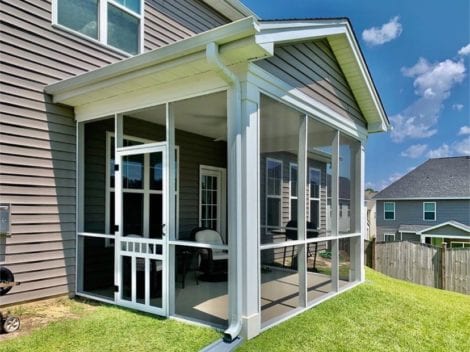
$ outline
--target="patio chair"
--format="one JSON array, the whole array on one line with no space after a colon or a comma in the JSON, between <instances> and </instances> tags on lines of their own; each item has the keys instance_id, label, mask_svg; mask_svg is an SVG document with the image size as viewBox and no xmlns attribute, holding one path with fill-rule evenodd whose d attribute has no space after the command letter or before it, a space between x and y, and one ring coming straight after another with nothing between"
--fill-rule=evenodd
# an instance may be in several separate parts
<instances>
[{"instance_id":1,"label":"patio chair","mask_svg":"<svg viewBox=\"0 0 470 352\"><path fill-rule=\"evenodd\" d=\"M225 281L227 277L228 252L226 250L203 248L198 248L197 253L198 267L199 271L203 272L203 275L198 278L204 281ZM207 244L224 245L222 237L218 232L210 229L198 229L194 235L194 241Z\"/></svg>"},{"instance_id":2,"label":"patio chair","mask_svg":"<svg viewBox=\"0 0 470 352\"><path fill-rule=\"evenodd\" d=\"M286 236L286 240L298 240L297 220L290 220L286 225L286 231L285 229ZM308 221L306 224L306 231L307 229L306 235L307 239L312 238L318 237L319 235L316 224ZM310 246L311 244L307 244L307 257L314 256L314 261L312 270L316 272L316 259L318 246L318 242L312 243L315 247L313 254L312 254ZM294 262L295 246L292 246L291 263L291 268L295 267L294 266ZM284 247L284 251L283 266L285 266L285 261L287 253L286 247Z\"/></svg>"}]
</instances>

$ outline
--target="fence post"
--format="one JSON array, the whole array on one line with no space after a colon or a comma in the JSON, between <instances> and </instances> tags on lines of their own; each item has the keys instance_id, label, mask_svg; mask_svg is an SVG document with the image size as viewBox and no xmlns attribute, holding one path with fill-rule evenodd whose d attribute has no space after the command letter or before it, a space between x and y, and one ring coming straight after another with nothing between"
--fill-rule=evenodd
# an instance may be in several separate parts
<instances>
[{"instance_id":1,"label":"fence post","mask_svg":"<svg viewBox=\"0 0 470 352\"><path fill-rule=\"evenodd\" d=\"M375 271L376 265L375 260L376 250L375 245L376 247L376 238L374 237L372 238L371 249L371 266Z\"/></svg>"},{"instance_id":2,"label":"fence post","mask_svg":"<svg viewBox=\"0 0 470 352\"><path fill-rule=\"evenodd\" d=\"M447 244L446 242L442 242L441 248L440 265L441 286L441 289L446 289L446 280L445 282L446 266L445 264L446 260L446 252Z\"/></svg>"}]
</instances>

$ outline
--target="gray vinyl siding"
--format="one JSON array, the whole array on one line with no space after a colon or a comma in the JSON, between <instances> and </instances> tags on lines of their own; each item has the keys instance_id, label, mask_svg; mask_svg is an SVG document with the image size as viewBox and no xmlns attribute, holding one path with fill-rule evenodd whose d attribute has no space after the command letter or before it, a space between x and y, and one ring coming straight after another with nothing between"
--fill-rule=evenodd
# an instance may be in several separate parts
<instances>
[{"instance_id":1,"label":"gray vinyl siding","mask_svg":"<svg viewBox=\"0 0 470 352\"><path fill-rule=\"evenodd\" d=\"M1 83L0 106L0 203L12 203L12 237L6 240L5 265L15 273L15 279L23 283L1 299L1 305L73 292L75 283L75 171L75 126L73 109L53 104L50 96L44 95L44 86L121 60L127 57L107 47L51 26L51 0L0 0L0 64ZM228 22L228 20L198 0L170 2L148 0L145 4L144 50L150 50L187 37Z\"/></svg>"},{"instance_id":2,"label":"gray vinyl siding","mask_svg":"<svg viewBox=\"0 0 470 352\"><path fill-rule=\"evenodd\" d=\"M175 130L175 141L179 149L179 229L178 238L188 240L192 229L199 226L199 166L203 165L226 168L227 163L226 154L227 148L225 142L214 142L213 139L180 130ZM87 124L85 130L85 232L105 233L105 200L106 148L106 131L113 132L113 120L105 120ZM124 134L130 136L152 140L163 140L165 131L162 126L139 120L125 117Z\"/></svg>"},{"instance_id":3,"label":"gray vinyl siding","mask_svg":"<svg viewBox=\"0 0 470 352\"><path fill-rule=\"evenodd\" d=\"M384 200L377 200L377 240L383 240L383 232L397 232L400 225L417 225L434 226L452 220L468 225L470 225L470 200L459 200L435 200L436 204L436 221L429 221L423 220L423 201L413 200L401 200L395 201L395 220L384 220ZM403 233L403 240L407 236L411 239L419 240L418 236ZM428 202L434 200L425 200Z\"/></svg>"},{"instance_id":4,"label":"gray vinyl siding","mask_svg":"<svg viewBox=\"0 0 470 352\"><path fill-rule=\"evenodd\" d=\"M327 41L325 40L315 40L317 41L285 45L276 46L274 56L257 62L256 64L312 98L327 106L347 119L365 126L366 123L364 118L341 69Z\"/></svg>"},{"instance_id":5,"label":"gray vinyl siding","mask_svg":"<svg viewBox=\"0 0 470 352\"><path fill-rule=\"evenodd\" d=\"M279 152L275 153L265 153L261 155L260 160L260 210L261 224L266 225L266 163L268 158L282 161L282 175L281 198L281 227L284 227L292 218L290 203L290 164L297 164L297 156L291 153L285 152ZM321 175L320 200L320 222L319 226L325 230L326 226L327 180L325 163L313 160L308 160L308 167L320 169ZM266 235L262 228L262 243L275 242L277 239L284 240L284 235ZM306 211L308 219L310 201L307 199ZM307 190L307 198L308 196L308 188ZM320 234L323 236L326 234Z\"/></svg>"},{"instance_id":6,"label":"gray vinyl siding","mask_svg":"<svg viewBox=\"0 0 470 352\"><path fill-rule=\"evenodd\" d=\"M229 20L205 4L200 1L194 0L183 0L163 1L147 0L145 4L145 20L144 24L145 38L144 46L146 51L160 47L176 41L181 40L230 22Z\"/></svg>"}]
</instances>

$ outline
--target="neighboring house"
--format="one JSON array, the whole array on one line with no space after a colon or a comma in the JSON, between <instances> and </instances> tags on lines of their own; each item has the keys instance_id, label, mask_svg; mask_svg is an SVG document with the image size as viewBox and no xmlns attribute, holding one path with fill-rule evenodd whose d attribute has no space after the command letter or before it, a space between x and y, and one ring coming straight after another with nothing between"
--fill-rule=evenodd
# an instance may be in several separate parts
<instances>
[{"instance_id":1,"label":"neighboring house","mask_svg":"<svg viewBox=\"0 0 470 352\"><path fill-rule=\"evenodd\" d=\"M377 232L376 231L376 201L374 197L378 192L367 189L365 192L365 204L366 210L367 234L366 239L371 240L376 237Z\"/></svg>"},{"instance_id":2,"label":"neighboring house","mask_svg":"<svg viewBox=\"0 0 470 352\"><path fill-rule=\"evenodd\" d=\"M450 247L465 247L470 246L470 156L453 157L430 159L407 174L377 194L374 198L377 202L377 241L397 241L406 240L440 245L444 240Z\"/></svg>"},{"instance_id":3,"label":"neighboring house","mask_svg":"<svg viewBox=\"0 0 470 352\"><path fill-rule=\"evenodd\" d=\"M11 269L20 283L1 299L4 305L63 294L76 295L169 317L178 317L221 327L230 339L240 334L250 338L267 328L363 281L364 189L364 147L368 134L386 131L390 126L349 21L343 18L263 21L236 0L80 0L1 0L2 60L0 138L0 194L3 214L11 220L10 237L2 240L1 264ZM324 274L315 269L319 261L328 268ZM198 237L198 227L213 229Z\"/></svg>"}]
</instances>

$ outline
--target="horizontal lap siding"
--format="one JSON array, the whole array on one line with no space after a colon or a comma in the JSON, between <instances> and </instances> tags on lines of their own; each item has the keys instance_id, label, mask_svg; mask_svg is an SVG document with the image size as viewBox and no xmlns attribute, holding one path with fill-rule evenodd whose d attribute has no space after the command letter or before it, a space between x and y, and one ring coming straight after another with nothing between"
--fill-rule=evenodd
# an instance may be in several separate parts
<instances>
[{"instance_id":1,"label":"horizontal lap siding","mask_svg":"<svg viewBox=\"0 0 470 352\"><path fill-rule=\"evenodd\" d=\"M350 120L360 124L365 125L365 120L340 67L329 45L326 40L319 40L317 41L280 46L276 46L274 56L270 58L258 61L257 65L283 80L292 86Z\"/></svg>"},{"instance_id":2,"label":"horizontal lap siding","mask_svg":"<svg viewBox=\"0 0 470 352\"><path fill-rule=\"evenodd\" d=\"M73 291L75 275L75 128L72 109L53 104L50 97L42 93L45 85L100 67L121 58L89 42L52 28L50 24L50 3L30 0L22 2L4 0L0 8L1 16L0 31L2 88L0 98L0 201L12 204L12 216L11 221L12 237L6 240L5 255L5 265L13 271L16 279L22 284L14 289L2 299L1 305L67 293Z\"/></svg>"},{"instance_id":3,"label":"horizontal lap siding","mask_svg":"<svg viewBox=\"0 0 470 352\"><path fill-rule=\"evenodd\" d=\"M75 128L73 109L53 104L50 96L43 94L44 86L121 60L125 56L91 41L51 27L51 1L39 0L1 0L0 43L1 76L0 117L0 203L12 203L12 237L6 240L5 263L22 283L1 300L1 305L66 293L73 291L75 279ZM186 1L178 8L166 1L147 1L145 9L145 48L149 50L184 38L227 22L225 18L198 1Z\"/></svg>"},{"instance_id":4,"label":"horizontal lap siding","mask_svg":"<svg viewBox=\"0 0 470 352\"><path fill-rule=\"evenodd\" d=\"M194 0L187 0L159 1L151 0L146 2L145 7L145 24L144 28L145 34L144 50L151 50L192 36L230 22L229 20L200 1Z\"/></svg>"}]
</instances>

